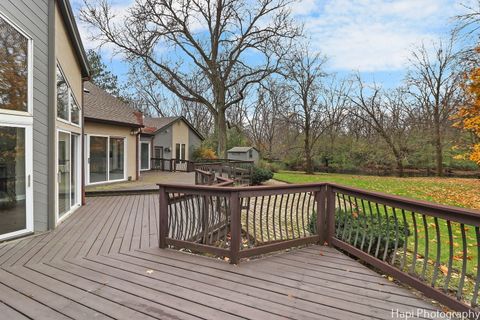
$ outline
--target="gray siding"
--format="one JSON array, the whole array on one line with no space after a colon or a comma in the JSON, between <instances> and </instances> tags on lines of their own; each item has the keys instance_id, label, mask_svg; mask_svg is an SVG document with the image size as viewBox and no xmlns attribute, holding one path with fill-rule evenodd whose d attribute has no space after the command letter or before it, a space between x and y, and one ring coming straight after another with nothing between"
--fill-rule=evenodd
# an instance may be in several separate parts
<instances>
[{"instance_id":1,"label":"gray siding","mask_svg":"<svg viewBox=\"0 0 480 320\"><path fill-rule=\"evenodd\" d=\"M34 223L35 231L42 231L47 230L48 224L48 143L53 141L53 137L48 137L48 51L48 0L0 0L0 12L13 22L33 39L33 52L34 56L33 63L33 114L34 118L33 127L33 138L34 142L33 159L34 217Z\"/></svg>"},{"instance_id":2,"label":"gray siding","mask_svg":"<svg viewBox=\"0 0 480 320\"><path fill-rule=\"evenodd\" d=\"M189 159L192 159L193 152L198 148L201 146L202 141L198 135L190 128L189 129Z\"/></svg>"},{"instance_id":3,"label":"gray siding","mask_svg":"<svg viewBox=\"0 0 480 320\"><path fill-rule=\"evenodd\" d=\"M255 164L258 164L259 160L259 153L254 149L252 149L252 158L249 157L249 152L228 152L227 157L228 159L233 160L250 161L254 161Z\"/></svg>"},{"instance_id":4,"label":"gray siding","mask_svg":"<svg viewBox=\"0 0 480 320\"><path fill-rule=\"evenodd\" d=\"M170 126L166 128L166 129L159 132L154 136L152 149L156 146L163 147L164 151L164 158L167 159L171 159L174 157L174 153L175 151L172 145L172 131L171 126ZM170 152L165 152L166 147L170 149Z\"/></svg>"}]
</instances>

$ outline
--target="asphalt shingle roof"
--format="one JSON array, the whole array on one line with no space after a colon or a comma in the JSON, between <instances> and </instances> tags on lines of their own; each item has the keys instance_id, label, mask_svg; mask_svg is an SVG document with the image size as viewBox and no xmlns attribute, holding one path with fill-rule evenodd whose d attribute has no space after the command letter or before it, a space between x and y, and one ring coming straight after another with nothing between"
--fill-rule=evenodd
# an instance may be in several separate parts
<instances>
[{"instance_id":1,"label":"asphalt shingle roof","mask_svg":"<svg viewBox=\"0 0 480 320\"><path fill-rule=\"evenodd\" d=\"M154 133L158 130L167 126L179 119L180 117L176 116L178 117L169 117L153 118L145 117L143 121L146 128L142 130L145 132L150 133Z\"/></svg>"},{"instance_id":2,"label":"asphalt shingle roof","mask_svg":"<svg viewBox=\"0 0 480 320\"><path fill-rule=\"evenodd\" d=\"M141 117L131 106L117 98L90 82L85 82L85 87L86 91L84 95L84 117L93 121L98 120L117 123L125 125L129 125L138 127L142 127L142 122Z\"/></svg>"}]
</instances>

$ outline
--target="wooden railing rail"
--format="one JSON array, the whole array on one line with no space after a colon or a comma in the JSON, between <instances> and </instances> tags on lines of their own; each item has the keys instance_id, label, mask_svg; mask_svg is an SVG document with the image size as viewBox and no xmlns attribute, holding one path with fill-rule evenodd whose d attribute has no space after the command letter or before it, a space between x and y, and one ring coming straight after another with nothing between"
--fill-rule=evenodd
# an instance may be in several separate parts
<instances>
[{"instance_id":1,"label":"wooden railing rail","mask_svg":"<svg viewBox=\"0 0 480 320\"><path fill-rule=\"evenodd\" d=\"M234 265L244 258L311 243L327 244L344 251L422 292L426 295L455 310L467 312L477 310L480 285L480 212L442 205L327 183L317 184L244 187L240 188L226 185L194 186L160 185L160 222L169 224L160 228L160 245L186 248L199 252L205 252L229 259Z\"/></svg>"},{"instance_id":2,"label":"wooden railing rail","mask_svg":"<svg viewBox=\"0 0 480 320\"><path fill-rule=\"evenodd\" d=\"M332 245L375 267L422 292L426 295L455 310L467 312L478 306L478 295L480 280L480 212L471 210L414 200L402 197L330 184L327 190L327 212L329 233L327 241Z\"/></svg>"},{"instance_id":3,"label":"wooden railing rail","mask_svg":"<svg viewBox=\"0 0 480 320\"><path fill-rule=\"evenodd\" d=\"M213 172L206 171L199 169L195 169L195 185L213 185L215 181L215 173Z\"/></svg>"}]
</instances>

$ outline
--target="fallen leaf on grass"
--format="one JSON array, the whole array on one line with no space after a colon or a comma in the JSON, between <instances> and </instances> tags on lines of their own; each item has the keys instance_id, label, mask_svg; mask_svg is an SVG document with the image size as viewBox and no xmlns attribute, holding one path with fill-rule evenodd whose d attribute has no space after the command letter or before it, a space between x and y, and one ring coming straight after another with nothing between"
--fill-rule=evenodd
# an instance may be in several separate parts
<instances>
[{"instance_id":1,"label":"fallen leaf on grass","mask_svg":"<svg viewBox=\"0 0 480 320\"><path fill-rule=\"evenodd\" d=\"M446 275L447 274L449 269L445 266L440 266L439 268L442 273Z\"/></svg>"}]
</instances>

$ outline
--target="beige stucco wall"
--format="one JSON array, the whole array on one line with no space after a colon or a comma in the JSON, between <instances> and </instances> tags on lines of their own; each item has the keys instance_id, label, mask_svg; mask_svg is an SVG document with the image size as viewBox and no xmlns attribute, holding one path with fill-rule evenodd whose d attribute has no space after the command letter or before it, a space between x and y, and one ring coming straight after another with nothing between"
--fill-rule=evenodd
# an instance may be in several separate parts
<instances>
[{"instance_id":1,"label":"beige stucco wall","mask_svg":"<svg viewBox=\"0 0 480 320\"><path fill-rule=\"evenodd\" d=\"M189 161L189 128L187 124L183 121L176 121L172 126L172 158L176 157L175 156L176 145L177 143L181 144L185 144L185 159Z\"/></svg>"},{"instance_id":2,"label":"beige stucco wall","mask_svg":"<svg viewBox=\"0 0 480 320\"><path fill-rule=\"evenodd\" d=\"M96 135L116 137L121 137L126 139L126 144L125 148L126 156L126 178L131 177L132 181L136 179L136 173L137 151L136 147L137 141L137 136L130 134L131 130L132 129L128 127L99 123L85 121L84 127L84 131L86 135ZM86 150L86 157L88 157L88 150Z\"/></svg>"},{"instance_id":3,"label":"beige stucco wall","mask_svg":"<svg viewBox=\"0 0 480 320\"><path fill-rule=\"evenodd\" d=\"M61 14L60 9L56 3L55 26L55 47L57 63L60 65L71 88L75 97L79 104L81 103L82 91L83 90L81 72L81 68L70 39L66 31Z\"/></svg>"}]
</instances>

